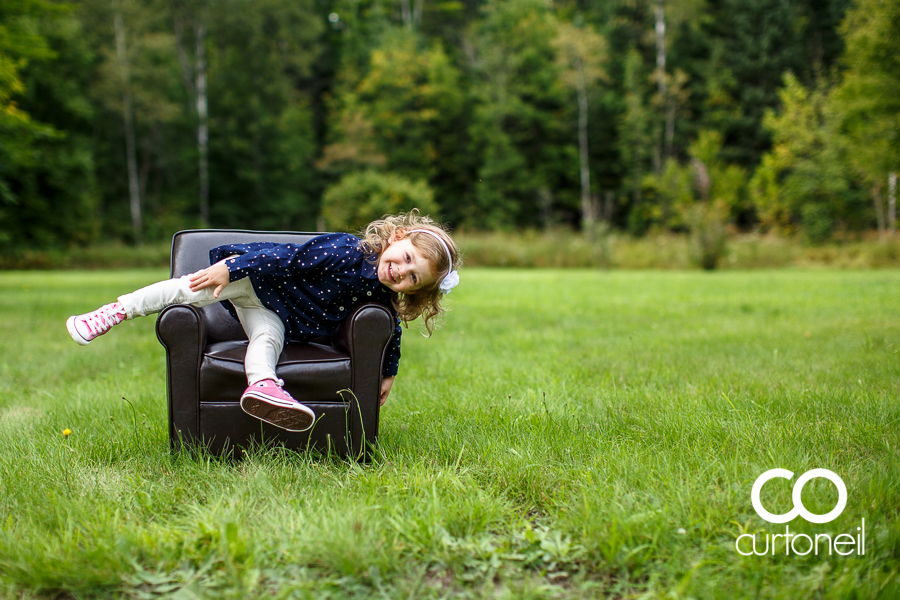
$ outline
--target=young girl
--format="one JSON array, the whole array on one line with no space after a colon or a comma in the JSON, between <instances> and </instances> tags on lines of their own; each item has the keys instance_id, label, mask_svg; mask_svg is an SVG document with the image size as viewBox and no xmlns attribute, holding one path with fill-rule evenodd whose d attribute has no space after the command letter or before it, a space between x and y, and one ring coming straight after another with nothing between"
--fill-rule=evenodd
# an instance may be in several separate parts
<instances>
[{"instance_id":1,"label":"young girl","mask_svg":"<svg viewBox=\"0 0 900 600\"><path fill-rule=\"evenodd\" d=\"M295 400L282 386L274 371L286 338L303 342L333 333L357 305L374 301L393 307L397 322L385 356L380 402L384 404L397 373L400 355L401 321L405 324L422 315L429 335L433 332L433 318L443 311L439 300L457 284L458 249L449 234L439 225L415 211L374 221L367 227L361 239L348 234L325 234L302 244L277 244L266 242L220 246L210 251L210 266L189 276L163 281L119 297L118 301L83 315L69 317L66 328L77 344L85 345L125 320L157 313L169 305L179 303L200 307L220 301L242 325L249 340L244 363L248 386L241 398L241 407L246 413L289 431L303 431L312 426L315 416L311 409Z\"/></svg>"}]
</instances>

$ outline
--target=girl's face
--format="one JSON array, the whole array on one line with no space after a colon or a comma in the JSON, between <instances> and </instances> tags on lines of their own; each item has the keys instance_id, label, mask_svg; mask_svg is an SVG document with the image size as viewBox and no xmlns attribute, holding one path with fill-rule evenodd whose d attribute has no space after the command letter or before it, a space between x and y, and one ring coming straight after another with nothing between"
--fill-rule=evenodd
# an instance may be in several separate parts
<instances>
[{"instance_id":1,"label":"girl's face","mask_svg":"<svg viewBox=\"0 0 900 600\"><path fill-rule=\"evenodd\" d=\"M418 290L434 284L436 277L431 265L421 254L409 239L400 239L389 244L379 257L377 268L377 275L380 282L393 291L408 294L413 294Z\"/></svg>"}]
</instances>

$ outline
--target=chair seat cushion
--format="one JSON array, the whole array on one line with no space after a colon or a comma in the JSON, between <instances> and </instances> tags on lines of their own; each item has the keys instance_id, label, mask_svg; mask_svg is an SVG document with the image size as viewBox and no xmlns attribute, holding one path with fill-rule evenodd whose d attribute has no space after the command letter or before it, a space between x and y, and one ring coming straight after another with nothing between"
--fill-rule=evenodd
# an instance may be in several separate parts
<instances>
[{"instance_id":1,"label":"chair seat cushion","mask_svg":"<svg viewBox=\"0 0 900 600\"><path fill-rule=\"evenodd\" d=\"M303 402L330 402L341 403L350 399L346 392L344 401L337 391L351 388L350 356L324 344L291 342L286 344L279 359L276 371L278 376L285 381L285 389L297 400ZM200 403L239 403L240 394L247 385L243 364L247 345L246 340L211 343L204 349L200 371Z\"/></svg>"}]
</instances>

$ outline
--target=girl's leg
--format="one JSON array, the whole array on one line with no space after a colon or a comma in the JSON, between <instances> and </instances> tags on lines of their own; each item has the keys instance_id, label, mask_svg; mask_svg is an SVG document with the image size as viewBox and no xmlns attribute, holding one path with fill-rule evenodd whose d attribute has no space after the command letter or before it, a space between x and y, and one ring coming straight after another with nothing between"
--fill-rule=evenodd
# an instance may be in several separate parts
<instances>
[{"instance_id":1,"label":"girl's leg","mask_svg":"<svg viewBox=\"0 0 900 600\"><path fill-rule=\"evenodd\" d=\"M121 296L117 302L103 306L96 310L82 315L72 316L67 320L67 329L74 340L81 345L87 345L95 338L108 332L111 328L124 320L156 313L169 305L182 303L200 307L222 300L233 300L255 294L249 279L245 278L229 284L220 293L218 299L213 296L214 288L210 287L194 292L190 291L190 276L162 281L125 295Z\"/></svg>"},{"instance_id":2,"label":"girl's leg","mask_svg":"<svg viewBox=\"0 0 900 600\"><path fill-rule=\"evenodd\" d=\"M245 369L249 385L241 398L241 408L248 414L289 431L303 431L312 426L315 416L312 410L295 400L282 388L283 382L276 377L276 365L284 344L285 330L281 319L273 312L264 307L255 292L248 277L229 284L221 291L218 298L213 297L213 287L194 292L190 290L189 276L156 283L120 297L117 303L105 306L92 313L70 318L66 325L75 342L85 345L123 320L156 313L173 304L187 304L200 307L224 300L230 300L234 306L249 341L245 357Z\"/></svg>"},{"instance_id":3,"label":"girl's leg","mask_svg":"<svg viewBox=\"0 0 900 600\"><path fill-rule=\"evenodd\" d=\"M282 321L275 313L265 308L257 296L248 277L231 283L221 291L218 298L213 297L213 286L192 293L189 284L189 276L156 283L119 298L128 319L155 313L172 304L187 304L200 307L224 300L231 300L249 341L245 361L245 368L250 385L266 379L277 380L275 369L278 358L283 348L285 331Z\"/></svg>"},{"instance_id":4,"label":"girl's leg","mask_svg":"<svg viewBox=\"0 0 900 600\"><path fill-rule=\"evenodd\" d=\"M276 373L276 365L284 344L285 332L284 324L278 315L263 306L251 286L250 295L232 300L242 326L249 340L245 358L245 370L249 386L267 379L278 381Z\"/></svg>"},{"instance_id":5,"label":"girl's leg","mask_svg":"<svg viewBox=\"0 0 900 600\"><path fill-rule=\"evenodd\" d=\"M174 304L189 304L196 307L201 307L220 301L247 297L251 294L255 295L249 278L244 278L229 284L221 291L218 298L213 297L214 287L205 288L197 291L190 291L190 275L179 278L167 280L152 284L136 291L119 297L119 301L124 309L128 319L157 313L167 306Z\"/></svg>"},{"instance_id":6,"label":"girl's leg","mask_svg":"<svg viewBox=\"0 0 900 600\"><path fill-rule=\"evenodd\" d=\"M276 364L284 345L285 331L284 326L278 315L264 307L251 287L248 296L232 300L249 341L245 357L245 370L249 385L241 397L240 406L245 413L289 431L303 431L311 427L315 419L315 414L310 408L298 402L282 387L284 383L276 376Z\"/></svg>"},{"instance_id":7,"label":"girl's leg","mask_svg":"<svg viewBox=\"0 0 900 600\"><path fill-rule=\"evenodd\" d=\"M266 379L276 380L275 366L283 348L285 330L281 319L273 312L265 308L257 296L249 278L244 278L229 284L221 291L218 298L213 297L213 287L191 292L189 276L162 281L119 297L128 319L153 314L172 304L189 304L198 308L223 300L231 300L249 341L245 361L245 368L250 385Z\"/></svg>"}]
</instances>

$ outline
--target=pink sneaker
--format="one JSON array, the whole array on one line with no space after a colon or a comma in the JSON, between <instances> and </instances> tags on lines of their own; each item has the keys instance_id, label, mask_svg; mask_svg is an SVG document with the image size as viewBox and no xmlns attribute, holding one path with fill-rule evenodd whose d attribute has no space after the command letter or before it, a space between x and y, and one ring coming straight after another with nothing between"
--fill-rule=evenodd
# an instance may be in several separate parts
<instances>
[{"instance_id":1,"label":"pink sneaker","mask_svg":"<svg viewBox=\"0 0 900 600\"><path fill-rule=\"evenodd\" d=\"M125 320L126 316L125 309L118 301L101 307L95 311L81 315L69 317L66 323L67 329L73 339L80 345L87 345L95 338L106 333L114 326Z\"/></svg>"},{"instance_id":2,"label":"pink sneaker","mask_svg":"<svg viewBox=\"0 0 900 600\"><path fill-rule=\"evenodd\" d=\"M248 387L242 395L240 403L241 407L244 412L261 420L288 431L298 432L307 430L313 425L315 418L314 412L306 406L293 399L291 395L282 388L283 382L267 379L256 383Z\"/></svg>"}]
</instances>

